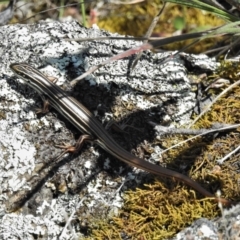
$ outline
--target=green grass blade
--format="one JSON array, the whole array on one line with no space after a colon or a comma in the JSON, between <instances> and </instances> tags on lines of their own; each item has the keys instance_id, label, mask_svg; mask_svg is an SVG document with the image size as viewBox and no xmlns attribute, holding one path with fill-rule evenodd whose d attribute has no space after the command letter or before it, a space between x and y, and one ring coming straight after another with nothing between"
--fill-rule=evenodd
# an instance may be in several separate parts
<instances>
[{"instance_id":1,"label":"green grass blade","mask_svg":"<svg viewBox=\"0 0 240 240\"><path fill-rule=\"evenodd\" d=\"M184 5L190 7L196 8L210 12L222 18L227 21L233 22L235 21L239 21L240 19L240 18L237 17L233 15L228 12L211 5L198 0L164 0L165 2L169 2L181 5Z\"/></svg>"}]
</instances>

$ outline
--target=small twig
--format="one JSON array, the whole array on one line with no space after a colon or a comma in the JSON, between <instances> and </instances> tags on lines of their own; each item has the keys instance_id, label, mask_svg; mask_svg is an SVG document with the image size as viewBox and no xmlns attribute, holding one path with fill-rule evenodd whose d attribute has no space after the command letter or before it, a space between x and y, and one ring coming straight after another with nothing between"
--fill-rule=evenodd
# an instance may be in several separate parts
<instances>
[{"instance_id":1,"label":"small twig","mask_svg":"<svg viewBox=\"0 0 240 240\"><path fill-rule=\"evenodd\" d=\"M162 7L158 13L154 18L144 37L149 38L151 35L157 23L160 16L163 12L166 5L166 2L163 2L163 6ZM132 65L132 70L134 69L137 64L138 60L141 58L142 54L142 52L140 52L136 57ZM148 41L149 40L144 40L144 43L147 43Z\"/></svg>"},{"instance_id":2,"label":"small twig","mask_svg":"<svg viewBox=\"0 0 240 240\"><path fill-rule=\"evenodd\" d=\"M215 57L217 58L222 55L226 52L231 48L233 49L233 48L239 44L239 36L234 42L226 46L224 46L223 50L218 53Z\"/></svg>"},{"instance_id":3,"label":"small twig","mask_svg":"<svg viewBox=\"0 0 240 240\"><path fill-rule=\"evenodd\" d=\"M161 37L152 37L148 38L142 37L124 37L126 36L120 37L105 36L103 37L97 37L81 38L67 38L65 37L61 38L65 41L69 41L84 42L92 41L105 40L125 40L143 41L145 40L150 41L155 41L160 40L163 38Z\"/></svg>"},{"instance_id":4,"label":"small twig","mask_svg":"<svg viewBox=\"0 0 240 240\"><path fill-rule=\"evenodd\" d=\"M18 23L22 23L25 22L30 19L35 17L36 15L44 13L49 11L56 10L63 8L74 6L78 5L80 3L74 3L72 4L68 4L64 6L56 7L41 11L36 14L33 15L18 22Z\"/></svg>"},{"instance_id":5,"label":"small twig","mask_svg":"<svg viewBox=\"0 0 240 240\"><path fill-rule=\"evenodd\" d=\"M155 129L160 135L165 134L175 134L194 135L204 135L210 133L221 131L223 131L236 128L240 126L240 124L232 125L230 124L226 124L216 123L212 125L212 128L208 129L195 129L177 128L171 128L160 125L156 125L155 123L151 122L148 123L155 127Z\"/></svg>"},{"instance_id":6,"label":"small twig","mask_svg":"<svg viewBox=\"0 0 240 240\"><path fill-rule=\"evenodd\" d=\"M218 160L217 159L217 163L221 165L221 163L222 165L225 160L226 160L232 155L240 150L240 146L238 146L238 147L233 150L233 151L229 153L225 156L222 158Z\"/></svg>"},{"instance_id":7,"label":"small twig","mask_svg":"<svg viewBox=\"0 0 240 240\"><path fill-rule=\"evenodd\" d=\"M212 102L200 115L198 115L188 127L189 128L191 128L205 113L210 110L214 103L216 103L219 98L221 98L223 95L236 86L240 84L240 80L238 80L238 81L234 83L220 93Z\"/></svg>"},{"instance_id":8,"label":"small twig","mask_svg":"<svg viewBox=\"0 0 240 240\"><path fill-rule=\"evenodd\" d=\"M129 5L139 3L144 1L146 0L133 0L131 1L123 2L119 1L115 1L111 2L111 4L122 5Z\"/></svg>"},{"instance_id":9,"label":"small twig","mask_svg":"<svg viewBox=\"0 0 240 240\"><path fill-rule=\"evenodd\" d=\"M237 128L240 127L240 124L236 124L234 125L229 125L226 127L216 128L218 129L212 129L208 131L205 131L202 133L187 139L188 140L185 140L170 147L162 151L161 154L162 154L168 151L181 145L198 137L211 133L222 131L224 131ZM154 123L152 122L148 122L152 125L156 127L154 128L158 128L160 126L158 126ZM176 130L175 128L174 130ZM161 130L160 131L161 133Z\"/></svg>"}]
</instances>

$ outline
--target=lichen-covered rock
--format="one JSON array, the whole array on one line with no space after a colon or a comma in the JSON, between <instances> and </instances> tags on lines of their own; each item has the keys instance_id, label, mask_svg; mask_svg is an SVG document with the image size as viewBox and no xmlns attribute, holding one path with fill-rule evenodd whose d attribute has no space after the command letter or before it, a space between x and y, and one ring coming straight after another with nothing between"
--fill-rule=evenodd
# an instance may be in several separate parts
<instances>
[{"instance_id":1,"label":"lichen-covered rock","mask_svg":"<svg viewBox=\"0 0 240 240\"><path fill-rule=\"evenodd\" d=\"M70 92L69 81L86 71L89 67L99 64L104 60L139 44L131 40L83 41L85 42L66 41L65 38L81 38L105 36L115 36L96 28L86 29L75 22L63 23L46 21L31 25L12 25L0 27L0 102L0 180L1 188L0 197L2 218L0 223L1 229L0 233L4 239L17 239L18 237L26 239L60 239L71 239L87 229L93 220L93 216L97 219L109 214L115 214L122 203L121 191L139 184L141 177L147 175L138 170L127 172L129 170L116 160L109 160L109 155L94 147L83 148L81 153L72 156L66 155L56 159L63 151L55 146L64 143L74 143L76 130L54 110L44 116L36 117L35 109L41 107L41 101L37 93L27 87L15 77L9 67L10 63L25 62L39 69L47 75L57 78L57 84L61 86L95 113L96 117L106 124L110 119L121 120L132 120L130 124L137 128L144 128L142 132L132 130L126 138L122 135L116 137L119 143L129 150L136 147L140 143L150 139L152 129L148 122L149 120L168 123L174 122L180 124L187 122L195 103L194 93L192 93L185 65L185 56L171 58L171 52L166 52L161 54L145 53L134 70L129 69L132 57L117 61L101 68L81 82ZM212 70L218 64L213 60L204 57L204 66L210 66ZM170 58L162 65L162 59Z\"/></svg>"}]
</instances>

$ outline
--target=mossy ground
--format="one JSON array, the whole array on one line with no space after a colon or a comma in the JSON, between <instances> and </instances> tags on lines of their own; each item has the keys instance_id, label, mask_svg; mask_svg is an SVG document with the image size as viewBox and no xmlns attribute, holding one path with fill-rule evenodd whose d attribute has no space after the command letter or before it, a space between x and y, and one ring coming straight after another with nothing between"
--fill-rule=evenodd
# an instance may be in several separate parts
<instances>
[{"instance_id":1,"label":"mossy ground","mask_svg":"<svg viewBox=\"0 0 240 240\"><path fill-rule=\"evenodd\" d=\"M92 237L95 239L121 239L126 236L130 239L166 239L173 236L179 231L185 227L189 226L194 220L204 217L210 219L221 215L220 210L215 202L211 199L203 199L194 191L180 183L164 179L156 179L153 183L147 184L140 188L126 192L124 197L125 203L118 216L108 219L97 221L97 227L92 229ZM235 154L221 165L217 164L216 160L220 159L239 146L240 138L239 129L227 132L218 133L217 135L206 136L190 141L175 149L170 150L163 155L163 161L167 163L172 169L178 170L180 166L189 166L188 175L211 192L215 192L220 188L222 197L236 201L240 198L239 185L239 181L240 177L238 160L240 154ZM236 87L226 94L213 105L211 109L202 118L198 120L194 127L195 129L208 128L214 123L237 124L240 118L240 87ZM218 71L212 76L210 76L209 81L213 78L219 77L227 79L232 83L237 80L240 67L239 63L223 62ZM167 136L158 143L166 148L186 139L187 136L171 135ZM211 95L217 95L226 87L211 90Z\"/></svg>"}]
</instances>

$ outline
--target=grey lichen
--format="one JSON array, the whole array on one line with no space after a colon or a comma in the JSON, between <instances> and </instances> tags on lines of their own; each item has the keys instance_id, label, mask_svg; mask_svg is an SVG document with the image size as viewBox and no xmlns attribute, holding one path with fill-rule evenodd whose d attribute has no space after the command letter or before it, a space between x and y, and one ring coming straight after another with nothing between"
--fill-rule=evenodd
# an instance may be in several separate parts
<instances>
[{"instance_id":1,"label":"grey lichen","mask_svg":"<svg viewBox=\"0 0 240 240\"><path fill-rule=\"evenodd\" d=\"M120 41L116 40L83 42L65 41L64 38L81 38L111 35L96 28L86 29L75 22L64 23L54 22L41 22L31 25L12 25L0 27L0 67L0 96L1 100L0 111L4 113L6 117L0 119L0 182L1 186L0 201L0 209L3 214L0 224L1 234L5 239L12 239L16 237L33 240L33 235L39 239L57 239L62 232L67 219L63 216L70 216L83 197L87 195L87 200L76 212L76 218L71 224L73 230L67 230L64 239L72 239L75 233L87 228L93 220L92 216L99 218L115 213L122 203L121 192L130 187L137 186L141 180L141 176L136 169L132 173L123 165L117 161L109 161L108 156L93 147L85 148L77 155L64 157L57 161L53 160L63 152L54 146L60 143L74 143L75 139L73 135L76 131L59 115L52 111L47 115L37 118L34 109L41 106L40 98L35 92L24 85L13 74L9 68L10 64L16 62L26 62L39 69L47 75L52 76L58 79L57 84L68 90L69 86L68 81L84 72L90 67L98 64L112 56L139 44L134 41ZM128 134L131 138L126 141L122 136L118 137L120 143L130 150L138 144L139 140L147 138L149 131L146 119L153 120L174 122L181 124L189 121L190 111L195 105L194 94L191 90L186 68L182 59L171 59L171 52L155 55L148 51L142 57L135 70L130 73L129 64L133 57L117 61L103 67L80 83L71 94L92 110L98 118L105 122L115 116L118 121L118 116L134 120L133 124L137 123L144 128L144 134L140 133ZM170 58L167 64L160 65L162 59ZM216 61L208 59L214 65ZM102 168L107 171L103 173Z\"/></svg>"}]
</instances>

